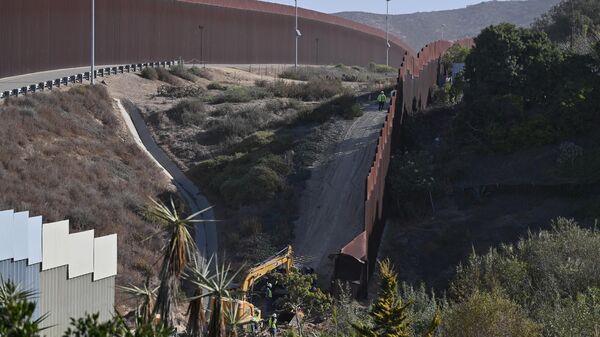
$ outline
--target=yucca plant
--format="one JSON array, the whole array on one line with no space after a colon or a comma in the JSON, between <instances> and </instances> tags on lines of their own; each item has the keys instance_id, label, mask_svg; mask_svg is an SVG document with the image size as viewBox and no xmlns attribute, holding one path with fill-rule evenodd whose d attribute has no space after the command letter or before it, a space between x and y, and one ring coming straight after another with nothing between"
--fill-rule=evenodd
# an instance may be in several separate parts
<instances>
[{"instance_id":1,"label":"yucca plant","mask_svg":"<svg viewBox=\"0 0 600 337\"><path fill-rule=\"evenodd\" d=\"M239 310L239 307L235 301L231 301L230 304L225 307L224 314L224 318L227 329L227 337L238 337L238 329L242 326L251 322L252 317L248 316L243 312Z\"/></svg>"},{"instance_id":2,"label":"yucca plant","mask_svg":"<svg viewBox=\"0 0 600 337\"><path fill-rule=\"evenodd\" d=\"M197 254L197 248L190 231L192 224L211 220L205 220L195 219L196 217L209 210L210 208L197 212L183 219L177 211L172 198L169 207L163 203L152 200L153 206L149 211L149 215L157 219L161 222L162 228L158 233L163 234L167 240L167 244L163 247L162 251L164 255L159 276L160 284L153 313L159 315L163 323L169 326L173 326L172 308L176 303L180 288L181 277L193 255Z\"/></svg>"},{"instance_id":3,"label":"yucca plant","mask_svg":"<svg viewBox=\"0 0 600 337\"><path fill-rule=\"evenodd\" d=\"M193 296L189 298L189 304L187 312L188 316L187 331L188 336L193 337L200 337L206 329L206 320L203 303L203 288L198 286L197 283L210 277L210 266L212 262L212 256L208 261L200 256L194 256L193 260L191 264L184 275L185 279L191 282L194 287Z\"/></svg>"},{"instance_id":4,"label":"yucca plant","mask_svg":"<svg viewBox=\"0 0 600 337\"><path fill-rule=\"evenodd\" d=\"M224 263L220 266L216 257L215 259L213 275L206 275L202 273L196 273L195 278L189 278L189 281L196 286L206 291L201 297L210 297L212 303L208 329L208 337L225 337L223 305L223 299L231 298L229 290L232 282L242 269L239 269L232 273L230 264Z\"/></svg>"},{"instance_id":5,"label":"yucca plant","mask_svg":"<svg viewBox=\"0 0 600 337\"><path fill-rule=\"evenodd\" d=\"M44 329L39 327L41 323L47 316L46 314L34 320L33 316L36 306L34 299L36 295L34 292L22 290L16 285L10 281L5 283L0 278L0 336L36 337Z\"/></svg>"},{"instance_id":6,"label":"yucca plant","mask_svg":"<svg viewBox=\"0 0 600 337\"><path fill-rule=\"evenodd\" d=\"M144 323L148 323L152 321L152 310L156 299L156 295L158 287L153 288L149 286L149 279L147 279L145 283L142 287L138 287L134 285L130 285L129 287L120 287L122 291L131 296L131 298L135 299L138 304L136 311L136 316L140 318Z\"/></svg>"}]
</instances>

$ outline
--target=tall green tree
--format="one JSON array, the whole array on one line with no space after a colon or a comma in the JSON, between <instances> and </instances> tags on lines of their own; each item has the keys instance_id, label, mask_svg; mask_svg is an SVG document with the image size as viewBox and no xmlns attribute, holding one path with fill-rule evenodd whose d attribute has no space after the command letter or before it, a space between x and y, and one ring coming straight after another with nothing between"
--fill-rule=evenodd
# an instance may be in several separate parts
<instances>
[{"instance_id":1,"label":"tall green tree","mask_svg":"<svg viewBox=\"0 0 600 337\"><path fill-rule=\"evenodd\" d=\"M21 290L18 286L11 282L4 283L0 279L0 336L5 337L37 337L43 329L40 328L40 324L46 316L45 315L37 319L33 319L33 315L35 311L36 304L33 300L35 293L28 291Z\"/></svg>"},{"instance_id":2,"label":"tall green tree","mask_svg":"<svg viewBox=\"0 0 600 337\"><path fill-rule=\"evenodd\" d=\"M411 305L411 302L403 303L398 294L398 286L397 275L390 261L387 259L379 263L381 278L379 291L377 300L373 305L369 313L371 320L371 325L356 324L354 327L358 335L364 337L410 337L410 329L408 313L407 307Z\"/></svg>"},{"instance_id":3,"label":"tall green tree","mask_svg":"<svg viewBox=\"0 0 600 337\"><path fill-rule=\"evenodd\" d=\"M567 0L562 1L545 14L534 23L534 27L547 33L553 41L568 43L568 44L575 43L578 38L588 38L597 39L600 32L600 2L596 0Z\"/></svg>"}]
</instances>

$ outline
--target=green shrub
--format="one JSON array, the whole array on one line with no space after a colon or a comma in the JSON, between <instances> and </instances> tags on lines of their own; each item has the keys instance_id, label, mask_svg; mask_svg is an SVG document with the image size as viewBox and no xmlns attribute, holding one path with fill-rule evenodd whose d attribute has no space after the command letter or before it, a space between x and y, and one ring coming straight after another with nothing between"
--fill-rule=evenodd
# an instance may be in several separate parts
<instances>
[{"instance_id":1,"label":"green shrub","mask_svg":"<svg viewBox=\"0 0 600 337\"><path fill-rule=\"evenodd\" d=\"M203 78L208 80L212 80L214 78L213 77L208 69L204 68L201 68L194 66L189 69L189 72L198 77Z\"/></svg>"},{"instance_id":2,"label":"green shrub","mask_svg":"<svg viewBox=\"0 0 600 337\"><path fill-rule=\"evenodd\" d=\"M154 68L147 67L142 70L141 75L144 78L151 80L158 80L158 74Z\"/></svg>"},{"instance_id":3,"label":"green shrub","mask_svg":"<svg viewBox=\"0 0 600 337\"><path fill-rule=\"evenodd\" d=\"M194 85L187 85L182 87L169 85L162 85L157 88L157 95L163 97L176 98L193 97L197 97L201 95L204 91L201 87Z\"/></svg>"},{"instance_id":4,"label":"green shrub","mask_svg":"<svg viewBox=\"0 0 600 337\"><path fill-rule=\"evenodd\" d=\"M530 312L536 314L547 307L552 306L561 298L571 298L600 283L600 231L596 229L586 229L579 227L575 221L561 218L551 223L552 229L531 234L514 245L504 245L497 249L493 249L485 255L472 255L465 266L458 266L456 277L450 288L453 298L468 298L474 290L484 292L499 288L512 300Z\"/></svg>"},{"instance_id":5,"label":"green shrub","mask_svg":"<svg viewBox=\"0 0 600 337\"><path fill-rule=\"evenodd\" d=\"M491 293L475 291L470 296L460 303L450 305L449 309L444 312L440 329L440 335L446 337L462 336L463 337L478 337L482 336L491 337L533 337L541 336L541 329L535 322L528 318L524 311L518 305L514 303L499 292L491 292Z\"/></svg>"},{"instance_id":6,"label":"green shrub","mask_svg":"<svg viewBox=\"0 0 600 337\"><path fill-rule=\"evenodd\" d=\"M275 137L275 133L271 131L257 131L244 139L236 148L236 152L249 152L254 151L267 145L274 141Z\"/></svg>"},{"instance_id":7,"label":"green shrub","mask_svg":"<svg viewBox=\"0 0 600 337\"><path fill-rule=\"evenodd\" d=\"M196 78L185 66L181 65L177 65L170 68L170 72L174 75L185 80L193 82L197 79Z\"/></svg>"},{"instance_id":8,"label":"green shrub","mask_svg":"<svg viewBox=\"0 0 600 337\"><path fill-rule=\"evenodd\" d=\"M156 67L158 68L154 68L157 74L159 80L175 86L179 85L181 84L181 80L176 77L177 76L172 75L170 71L164 68Z\"/></svg>"},{"instance_id":9,"label":"green shrub","mask_svg":"<svg viewBox=\"0 0 600 337\"><path fill-rule=\"evenodd\" d=\"M221 84L217 82L211 82L207 87L207 89L212 90L216 90L223 91L227 90L227 86Z\"/></svg>"},{"instance_id":10,"label":"green shrub","mask_svg":"<svg viewBox=\"0 0 600 337\"><path fill-rule=\"evenodd\" d=\"M378 63L371 62L370 64L369 62L368 68L371 72L378 73L392 73L396 72L396 69L392 67L382 64L376 64Z\"/></svg>"},{"instance_id":11,"label":"green shrub","mask_svg":"<svg viewBox=\"0 0 600 337\"><path fill-rule=\"evenodd\" d=\"M579 294L573 298L562 299L559 304L544 310L540 320L543 324L544 330L544 336L561 337L585 337L598 335L600 327L600 289L596 288L590 288L584 293Z\"/></svg>"},{"instance_id":12,"label":"green shrub","mask_svg":"<svg viewBox=\"0 0 600 337\"><path fill-rule=\"evenodd\" d=\"M211 99L211 104L232 103L243 103L252 101L258 99L262 99L270 96L270 93L262 88L256 87L228 87L225 91Z\"/></svg>"},{"instance_id":13,"label":"green shrub","mask_svg":"<svg viewBox=\"0 0 600 337\"><path fill-rule=\"evenodd\" d=\"M206 120L206 108L204 104L201 100L195 99L188 99L180 102L171 109L166 112L168 118L172 120L178 124L185 125L202 125Z\"/></svg>"}]
</instances>

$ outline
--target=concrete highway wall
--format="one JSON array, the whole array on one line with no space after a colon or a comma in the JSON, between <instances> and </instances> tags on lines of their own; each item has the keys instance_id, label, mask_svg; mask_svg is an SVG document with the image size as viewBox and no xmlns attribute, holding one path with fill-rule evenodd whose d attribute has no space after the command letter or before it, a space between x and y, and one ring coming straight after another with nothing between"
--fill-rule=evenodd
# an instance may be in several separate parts
<instances>
[{"instance_id":1,"label":"concrete highway wall","mask_svg":"<svg viewBox=\"0 0 600 337\"><path fill-rule=\"evenodd\" d=\"M224 64L270 63L289 64L294 62L294 8L251 0L96 0L96 64L123 64L178 59ZM91 0L20 0L16 1L0 1L0 78L39 71L85 66L90 62L90 36ZM332 64L365 65L370 62L385 63L385 32L344 19L308 10L299 10L299 27L302 33L299 45L299 63L304 64ZM406 51L412 52L401 40L392 37L390 53L390 64L399 68Z\"/></svg>"}]
</instances>

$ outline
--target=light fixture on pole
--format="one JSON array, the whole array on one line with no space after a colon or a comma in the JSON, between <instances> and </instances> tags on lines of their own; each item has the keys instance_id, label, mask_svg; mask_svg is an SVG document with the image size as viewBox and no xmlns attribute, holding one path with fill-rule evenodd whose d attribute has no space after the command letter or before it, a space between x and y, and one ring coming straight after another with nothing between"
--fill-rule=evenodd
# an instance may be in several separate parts
<instances>
[{"instance_id":1,"label":"light fixture on pole","mask_svg":"<svg viewBox=\"0 0 600 337\"><path fill-rule=\"evenodd\" d=\"M95 85L95 29L95 0L91 0L91 62L90 77L90 81L91 85Z\"/></svg>"},{"instance_id":2,"label":"light fixture on pole","mask_svg":"<svg viewBox=\"0 0 600 337\"><path fill-rule=\"evenodd\" d=\"M442 24L441 27L441 40L444 40L444 30L446 26L446 24Z\"/></svg>"},{"instance_id":3,"label":"light fixture on pole","mask_svg":"<svg viewBox=\"0 0 600 337\"><path fill-rule=\"evenodd\" d=\"M386 66L389 66L389 51L391 47L391 46L389 42L389 4L390 0L386 0Z\"/></svg>"},{"instance_id":4,"label":"light fixture on pole","mask_svg":"<svg viewBox=\"0 0 600 337\"><path fill-rule=\"evenodd\" d=\"M295 68L297 68L298 64L298 47L299 39L302 35L299 29L298 24L298 0L295 0Z\"/></svg>"}]
</instances>

